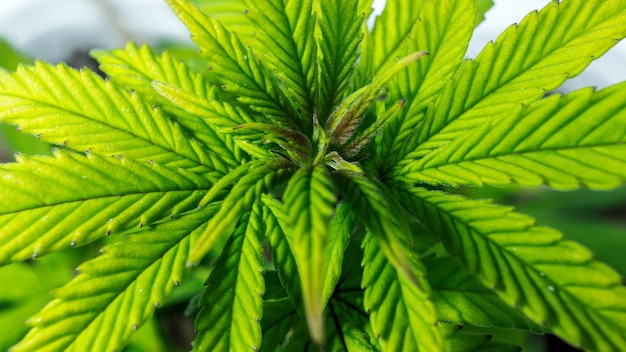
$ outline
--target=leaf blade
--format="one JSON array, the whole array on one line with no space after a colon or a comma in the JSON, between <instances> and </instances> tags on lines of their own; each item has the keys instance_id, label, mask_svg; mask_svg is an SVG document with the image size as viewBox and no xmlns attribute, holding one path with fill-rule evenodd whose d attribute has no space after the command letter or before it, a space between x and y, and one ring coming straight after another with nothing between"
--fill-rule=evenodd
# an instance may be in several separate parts
<instances>
[{"instance_id":1,"label":"leaf blade","mask_svg":"<svg viewBox=\"0 0 626 352\"><path fill-rule=\"evenodd\" d=\"M251 209L254 203L277 176L279 176L282 172L280 164L262 160L258 161L252 161L247 164L249 172L239 179L224 199L219 211L208 223L206 228L201 234L197 244L191 252L188 265L195 265L212 249L214 245L221 243L233 232L237 223L242 215ZM204 199L201 204L206 204L206 194Z\"/></svg>"},{"instance_id":2,"label":"leaf blade","mask_svg":"<svg viewBox=\"0 0 626 352\"><path fill-rule=\"evenodd\" d=\"M626 132L621 131L626 122L625 84L619 84L597 92L587 88L562 97L552 96L522 109L505 119L476 128L474 133L459 139L416 162L407 165L403 171L412 182L450 183L502 185L513 183L530 186L545 184L558 189L575 189L581 187L596 189L613 189L626 183Z\"/></svg>"},{"instance_id":3,"label":"leaf blade","mask_svg":"<svg viewBox=\"0 0 626 352\"><path fill-rule=\"evenodd\" d=\"M304 308L310 335L313 341L321 345L324 339L323 314L326 304L324 300L324 284L326 280L326 273L324 269L329 261L325 254L327 249L330 235L330 223L336 200L333 182L325 166L318 166L311 169L302 168L296 172L287 185L284 195L285 203L289 222L293 230L294 237L292 242L294 254L301 280Z\"/></svg>"},{"instance_id":4,"label":"leaf blade","mask_svg":"<svg viewBox=\"0 0 626 352\"><path fill-rule=\"evenodd\" d=\"M453 80L447 84L438 100L426 116L419 135L408 144L406 159L415 159L449 142L465 132L481 124L489 117L500 118L523 103L533 101L543 96L545 92L556 88L568 78L578 74L595 58L600 56L626 35L626 25L622 19L626 5L620 2L596 4L578 0L558 3L552 2L540 11L529 14L516 26L511 26L492 44L488 44L474 61L464 61ZM550 33L550 35L535 35L535 33Z\"/></svg>"},{"instance_id":5,"label":"leaf blade","mask_svg":"<svg viewBox=\"0 0 626 352\"><path fill-rule=\"evenodd\" d=\"M398 54L398 50L402 42L410 32L413 25L418 18L420 10L424 5L425 1L421 0L416 1L404 0L387 2L380 16L376 18L372 32L371 30L374 50L373 60L374 72L378 72L384 67L392 62L394 58L404 56ZM423 48L417 50L424 50Z\"/></svg>"},{"instance_id":6,"label":"leaf blade","mask_svg":"<svg viewBox=\"0 0 626 352\"><path fill-rule=\"evenodd\" d=\"M462 326L466 323L476 326L495 328L516 328L541 333L545 331L536 324L532 322L520 312L510 307L499 298L496 293L482 285L480 281L466 272L460 264L453 257L441 257L437 258L427 258L423 260L428 272L428 278L433 291L433 299L439 320Z\"/></svg>"},{"instance_id":7,"label":"leaf blade","mask_svg":"<svg viewBox=\"0 0 626 352\"><path fill-rule=\"evenodd\" d=\"M534 225L533 219L513 212L508 208L496 206L484 201L473 201L457 196L421 189L412 189L412 193L422 201L422 211L428 227L441 236L447 251L459 259L464 266L481 280L485 286L492 287L509 305L517 307L536 323L546 325L559 336L573 345L600 351L609 351L626 344L626 328L623 323L626 315L626 306L621 298L626 292L619 275L606 266L593 260L591 253L576 243L562 239L563 235L554 230Z\"/></svg>"},{"instance_id":8,"label":"leaf blade","mask_svg":"<svg viewBox=\"0 0 626 352\"><path fill-rule=\"evenodd\" d=\"M203 13L191 3L181 0L168 0L166 1L192 33L192 37L201 49L201 54L210 60L211 70L224 81L223 88L237 95L240 102L249 105L255 110L267 115L272 119L286 127L295 126L294 122L290 115L291 107L280 91L276 80L256 57L250 48L246 48L235 33L230 32L217 20Z\"/></svg>"},{"instance_id":9,"label":"leaf blade","mask_svg":"<svg viewBox=\"0 0 626 352\"><path fill-rule=\"evenodd\" d=\"M157 224L152 228L131 235L120 242L106 247L103 255L80 266L81 274L64 287L55 291L56 299L31 319L32 328L25 338L18 345L13 347L14 351L50 350L81 351L86 348L96 350L120 350L129 340L134 330L150 318L155 308L163 304L173 289L186 275L185 263L196 236L195 232L205 224L207 218L215 213L216 207L187 214L168 222Z\"/></svg>"},{"instance_id":10,"label":"leaf blade","mask_svg":"<svg viewBox=\"0 0 626 352\"><path fill-rule=\"evenodd\" d=\"M405 148L406 141L411 139L424 117L427 108L438 95L449 80L453 77L465 54L474 28L474 16L477 11L473 0L457 0L453 1L425 1L422 7L416 12L418 16L411 25L406 34L399 43L394 55L404 56L409 53L419 51L425 51L430 54L422 58L402 71L389 84L389 101L393 102L400 99L406 99L408 104L397 121L388 128L383 136L383 152L380 163L383 168L387 168L394 163L389 160L395 160L402 155ZM393 61L389 61L386 65L391 65Z\"/></svg>"},{"instance_id":11,"label":"leaf blade","mask_svg":"<svg viewBox=\"0 0 626 352\"><path fill-rule=\"evenodd\" d=\"M196 325L197 336L194 342L193 351L223 351L252 349L257 350L261 345L261 327L260 323L263 313L263 303L262 296L265 291L262 258L263 249L260 240L260 207L256 204L249 216L244 216L237 229L228 241L209 276L200 302L201 308L196 318Z\"/></svg>"},{"instance_id":12,"label":"leaf blade","mask_svg":"<svg viewBox=\"0 0 626 352\"><path fill-rule=\"evenodd\" d=\"M349 81L359 54L358 49L363 36L361 34L363 19L357 12L358 0L330 0L323 3L316 3L315 11L319 14L317 29L319 91L318 118L322 126L332 111L348 92Z\"/></svg>"},{"instance_id":13,"label":"leaf blade","mask_svg":"<svg viewBox=\"0 0 626 352\"><path fill-rule=\"evenodd\" d=\"M242 157L233 145L232 139L222 134L201 115L191 113L185 114L183 108L174 103L163 98L153 86L153 81L163 82L205 99L217 100L216 88L201 75L192 71L185 63L177 60L166 52L158 57L148 45L138 47L130 42L126 47L110 50L96 50L91 52L91 56L98 60L101 69L120 84L139 93L145 100L162 108L185 129L186 134L199 140L231 167L241 162Z\"/></svg>"},{"instance_id":14,"label":"leaf blade","mask_svg":"<svg viewBox=\"0 0 626 352\"><path fill-rule=\"evenodd\" d=\"M38 62L33 66L22 66L13 74L0 71L0 121L19 125L23 132L39 135L42 140L53 144L62 145L79 152L88 150L106 155L122 155L129 158L146 161L150 160L166 166L184 168L188 170L209 175L213 172L221 172L220 163L214 163L211 157L197 142L188 140L184 132L167 118L160 109L149 105L135 94L127 92L87 70L77 71L62 64L55 66Z\"/></svg>"},{"instance_id":15,"label":"leaf blade","mask_svg":"<svg viewBox=\"0 0 626 352\"><path fill-rule=\"evenodd\" d=\"M93 154L85 156L67 152L56 151L53 157L19 157L17 162L0 166L1 184L0 201L0 262L22 260L73 245L82 245L113 233L148 225L152 222L190 210L196 207L204 192L211 187L211 182L202 177L180 170L174 170L155 164L140 163L129 159L107 158Z\"/></svg>"},{"instance_id":16,"label":"leaf blade","mask_svg":"<svg viewBox=\"0 0 626 352\"><path fill-rule=\"evenodd\" d=\"M289 225L286 213L283 204L272 196L268 195L263 195L261 200L265 206L264 209L265 234L269 245L279 278L281 284L285 289L290 300L302 319L306 320L305 314L302 308L302 291L300 281L300 277L291 243L293 240L293 234Z\"/></svg>"},{"instance_id":17,"label":"leaf blade","mask_svg":"<svg viewBox=\"0 0 626 352\"><path fill-rule=\"evenodd\" d=\"M317 82L316 73L316 57L317 51L314 33L316 20L315 15L312 11L313 0L272 0L263 3L256 1L245 1L250 10L246 13L251 22L256 26L257 36L267 47L271 49L266 58L272 65L277 75L282 79L285 87L296 104L306 127L310 126L314 108Z\"/></svg>"},{"instance_id":18,"label":"leaf blade","mask_svg":"<svg viewBox=\"0 0 626 352\"><path fill-rule=\"evenodd\" d=\"M379 337L382 348L386 350L443 351L443 338L436 326L437 317L433 303L429 300L430 288L425 279L419 286L412 282L395 270L378 246L371 233L366 236L364 243L364 254L363 261L364 267L362 284L365 288L364 307L370 315L370 321L375 334ZM415 270L424 273L422 264L418 262L416 258L410 258Z\"/></svg>"}]
</instances>

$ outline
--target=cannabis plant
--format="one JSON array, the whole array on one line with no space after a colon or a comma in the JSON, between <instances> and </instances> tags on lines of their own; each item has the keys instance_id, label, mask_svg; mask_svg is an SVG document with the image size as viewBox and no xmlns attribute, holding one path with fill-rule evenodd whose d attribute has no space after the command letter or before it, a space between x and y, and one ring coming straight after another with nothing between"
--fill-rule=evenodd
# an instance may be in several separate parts
<instances>
[{"instance_id":1,"label":"cannabis plant","mask_svg":"<svg viewBox=\"0 0 626 352\"><path fill-rule=\"evenodd\" d=\"M98 241L103 254L80 264L72 281L53 292L54 299L27 322L32 328L12 351L119 351L194 269L210 268L203 293L189 303L195 316L194 350L269 350L496 351L516 350L516 345L492 340L488 332L504 328L554 334L573 345L595 351L617 351L626 349L626 289L619 274L596 260L587 249L508 207L461 196L458 186L546 186L561 190L619 188L626 179L626 82L597 91L590 88L563 95L550 93L626 36L626 1L557 0L510 27L474 59L464 58L469 38L490 4L472 0L390 0L370 31L366 24L372 0L270 0L208 1L201 9L186 0L166 0L191 33L206 64L199 73L166 52L159 55L147 46L93 52L108 78L103 80L93 72L40 62L0 73L0 120L56 146L51 156L17 155L17 161L0 167L0 263L7 264Z\"/></svg>"}]
</instances>

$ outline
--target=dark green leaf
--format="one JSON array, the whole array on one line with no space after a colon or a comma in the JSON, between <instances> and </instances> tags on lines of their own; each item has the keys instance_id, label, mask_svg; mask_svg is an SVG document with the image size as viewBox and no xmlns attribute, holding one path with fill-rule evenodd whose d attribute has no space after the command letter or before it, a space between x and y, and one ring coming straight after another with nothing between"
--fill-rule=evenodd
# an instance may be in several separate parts
<instances>
[{"instance_id":1,"label":"dark green leaf","mask_svg":"<svg viewBox=\"0 0 626 352\"><path fill-rule=\"evenodd\" d=\"M411 192L422 200L421 212L424 220L433 232L440 234L447 251L458 258L466 269L477 276L485 286L493 288L507 304L519 309L535 322L548 328L571 344L587 349L603 351L618 350L626 344L626 303L623 299L626 293L621 277L607 266L594 260L592 254L585 248L573 242L564 240L562 234L552 229L536 226L532 218L512 212L510 208L500 207L485 201L475 201L439 192L415 189Z\"/></svg>"}]
</instances>

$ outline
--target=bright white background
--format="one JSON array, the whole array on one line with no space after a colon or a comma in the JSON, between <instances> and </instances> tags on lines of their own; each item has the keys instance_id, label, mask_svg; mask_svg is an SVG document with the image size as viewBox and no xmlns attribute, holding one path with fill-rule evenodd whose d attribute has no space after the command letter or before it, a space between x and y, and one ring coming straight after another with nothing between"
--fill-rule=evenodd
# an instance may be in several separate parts
<instances>
[{"instance_id":1,"label":"bright white background","mask_svg":"<svg viewBox=\"0 0 626 352\"><path fill-rule=\"evenodd\" d=\"M137 43L152 42L163 38L171 39L188 40L187 32L162 0L0 0L0 37L7 39L20 49L33 56L49 61L62 60L78 50L86 51L92 47L106 48L123 46L129 40ZM513 23L520 21L524 15L533 10L542 8L550 0L495 0L496 4L488 14L486 21L477 28L467 53L468 57L474 57L489 40L495 40L500 32ZM626 43L621 43L604 57L593 63L587 71L567 84L567 90L589 85L600 87L626 80ZM385 0L375 0L378 7Z\"/></svg>"}]
</instances>

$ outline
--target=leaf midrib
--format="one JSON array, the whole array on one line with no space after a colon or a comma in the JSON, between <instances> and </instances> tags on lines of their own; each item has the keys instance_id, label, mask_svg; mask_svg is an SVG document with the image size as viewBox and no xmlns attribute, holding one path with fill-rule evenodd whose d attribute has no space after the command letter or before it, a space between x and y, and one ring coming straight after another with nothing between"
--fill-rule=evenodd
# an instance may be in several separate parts
<instances>
[{"instance_id":1,"label":"leaf midrib","mask_svg":"<svg viewBox=\"0 0 626 352\"><path fill-rule=\"evenodd\" d=\"M413 167L423 167L418 170L409 172L417 172L449 165L455 165L467 162L477 162L475 161L494 159L510 156L520 156L525 157L525 154L537 154L545 152L550 153L558 153L561 151L566 151L584 149L590 149L606 147L618 147L626 144L625 142L611 143L606 143L597 144L584 146L580 146L582 145L566 147L553 147L544 149L528 150L498 154L492 154L481 157L474 157L466 159L454 160L446 160L430 165L427 164L429 160L421 159L427 161L419 162ZM548 166L553 167L547 164L545 164ZM533 161L540 162L535 160Z\"/></svg>"},{"instance_id":2,"label":"leaf midrib","mask_svg":"<svg viewBox=\"0 0 626 352\"><path fill-rule=\"evenodd\" d=\"M40 206L34 206L8 212L0 213L0 217L8 215L14 215L23 212L46 208L49 207L54 207L69 204L99 200L103 200L109 198L122 198L127 196L140 195L144 195L162 193L167 194L181 192L185 192L208 191L210 187L208 188L197 188L169 190L142 191L140 192L131 192L119 194L112 194L72 200L56 202L55 203L43 204Z\"/></svg>"},{"instance_id":3,"label":"leaf midrib","mask_svg":"<svg viewBox=\"0 0 626 352\"><path fill-rule=\"evenodd\" d=\"M214 169L210 166L203 164L198 159L191 159L187 156L181 154L177 151L171 148L171 146L167 145L158 144L153 141L140 136L132 132L110 124L109 121L104 121L96 119L82 113L64 109L63 107L54 105L50 103L34 99L31 97L26 97L13 93L2 93L3 96L8 96L17 99L21 99L26 101L30 101L42 106L53 109L65 112L67 113L89 121L101 124L113 130L130 136L142 141L146 142L146 144L155 146L165 151L180 157L183 160L187 160L192 162L197 166L205 167L209 171L220 172ZM190 145L195 142L193 140L189 140ZM170 128L175 129L175 126L169 125ZM185 134L181 131L178 131L183 135ZM99 141L101 144L103 141ZM169 162L175 162L174 160Z\"/></svg>"}]
</instances>

